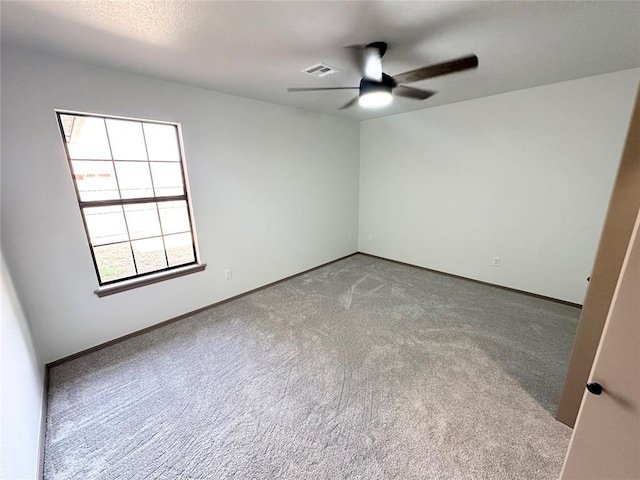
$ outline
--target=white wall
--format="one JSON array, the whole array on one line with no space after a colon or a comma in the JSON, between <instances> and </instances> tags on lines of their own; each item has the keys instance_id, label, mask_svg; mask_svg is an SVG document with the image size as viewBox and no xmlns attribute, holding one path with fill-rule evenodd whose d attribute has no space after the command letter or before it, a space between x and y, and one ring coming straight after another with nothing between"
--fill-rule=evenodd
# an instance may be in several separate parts
<instances>
[{"instance_id":1,"label":"white wall","mask_svg":"<svg viewBox=\"0 0 640 480\"><path fill-rule=\"evenodd\" d=\"M0 309L1 313L0 340L1 349L0 354L0 412L1 417L0 428L0 478L9 480L36 479L39 465L40 434L43 402L43 367L34 351L27 320L15 292L3 255L1 262Z\"/></svg>"},{"instance_id":2,"label":"white wall","mask_svg":"<svg viewBox=\"0 0 640 480\"><path fill-rule=\"evenodd\" d=\"M360 251L442 271L577 303L582 303L628 126L640 73L637 69L555 84L368 121L361 123L360 196ZM492 267L492 257L501 258L501 267Z\"/></svg>"},{"instance_id":3,"label":"white wall","mask_svg":"<svg viewBox=\"0 0 640 480\"><path fill-rule=\"evenodd\" d=\"M2 246L44 362L48 362L357 251L359 205L359 249L365 252L578 303L582 301L623 142L640 71L634 70L603 75L364 122L307 112L45 56L20 49L2 47ZM208 268L203 272L99 299L92 293L97 284L54 115L54 108L181 122L201 256ZM221 270L233 268L233 280L225 282ZM502 258L499 269L490 265L493 256Z\"/></svg>"},{"instance_id":4,"label":"white wall","mask_svg":"<svg viewBox=\"0 0 640 480\"><path fill-rule=\"evenodd\" d=\"M7 47L2 49L2 245L44 361L48 362L357 251L359 150L359 126L357 121L293 109L143 77L111 71ZM97 282L54 115L54 108L181 122L201 259L208 265L206 271L103 298L93 295ZM233 280L224 281L224 268L233 269Z\"/></svg>"}]
</instances>

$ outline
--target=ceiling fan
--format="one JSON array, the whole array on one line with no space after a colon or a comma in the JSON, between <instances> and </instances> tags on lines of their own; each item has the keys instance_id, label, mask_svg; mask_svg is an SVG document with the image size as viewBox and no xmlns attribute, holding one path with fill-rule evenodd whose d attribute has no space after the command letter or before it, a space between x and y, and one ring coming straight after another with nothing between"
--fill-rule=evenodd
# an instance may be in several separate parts
<instances>
[{"instance_id":1,"label":"ceiling fan","mask_svg":"<svg viewBox=\"0 0 640 480\"><path fill-rule=\"evenodd\" d=\"M391 103L393 96L397 96L419 100L424 100L434 95L436 91L424 90L404 85L434 77L478 67L478 59L476 55L470 55L453 60L433 65L422 67L396 75L390 76L382 71L382 59L387 49L387 44L383 42L374 42L364 46L364 75L358 87L332 87L288 88L288 92L301 92L331 90L359 90L359 95L343 105L338 109L344 109L354 105L358 100L359 106L367 108L381 107Z\"/></svg>"}]
</instances>

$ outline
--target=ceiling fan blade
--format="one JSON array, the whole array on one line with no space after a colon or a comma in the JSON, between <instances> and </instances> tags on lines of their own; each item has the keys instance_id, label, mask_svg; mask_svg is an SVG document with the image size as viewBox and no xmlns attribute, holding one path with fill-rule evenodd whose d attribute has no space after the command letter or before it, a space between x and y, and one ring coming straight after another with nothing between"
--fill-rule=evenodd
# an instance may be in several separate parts
<instances>
[{"instance_id":1,"label":"ceiling fan blade","mask_svg":"<svg viewBox=\"0 0 640 480\"><path fill-rule=\"evenodd\" d=\"M423 67L410 71L393 76L393 80L398 84L411 83L438 76L453 73L464 70L478 67L478 59L476 55L471 55L464 57L434 65Z\"/></svg>"},{"instance_id":2,"label":"ceiling fan blade","mask_svg":"<svg viewBox=\"0 0 640 480\"><path fill-rule=\"evenodd\" d=\"M403 97L410 98L418 100L424 100L430 97L436 93L435 91L431 91L419 89L411 87L401 85L393 88L393 95Z\"/></svg>"},{"instance_id":3,"label":"ceiling fan blade","mask_svg":"<svg viewBox=\"0 0 640 480\"><path fill-rule=\"evenodd\" d=\"M359 89L359 87L313 87L305 88L307 87L303 87L299 88L287 88L288 92L296 92L313 91L336 90L344 90Z\"/></svg>"},{"instance_id":4,"label":"ceiling fan blade","mask_svg":"<svg viewBox=\"0 0 640 480\"><path fill-rule=\"evenodd\" d=\"M338 108L339 110L348 108L355 104L358 100L358 98L360 97L356 96L345 104Z\"/></svg>"}]
</instances>

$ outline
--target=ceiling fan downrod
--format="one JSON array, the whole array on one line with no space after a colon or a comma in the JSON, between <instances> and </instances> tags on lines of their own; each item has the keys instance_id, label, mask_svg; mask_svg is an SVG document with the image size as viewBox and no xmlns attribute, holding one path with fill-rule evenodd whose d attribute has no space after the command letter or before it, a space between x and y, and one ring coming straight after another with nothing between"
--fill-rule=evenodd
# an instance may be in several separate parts
<instances>
[{"instance_id":1,"label":"ceiling fan downrod","mask_svg":"<svg viewBox=\"0 0 640 480\"><path fill-rule=\"evenodd\" d=\"M382 64L381 60L387 49L387 44L384 42L374 42L367 45L364 50L364 78L371 81L380 82L382 81Z\"/></svg>"}]
</instances>

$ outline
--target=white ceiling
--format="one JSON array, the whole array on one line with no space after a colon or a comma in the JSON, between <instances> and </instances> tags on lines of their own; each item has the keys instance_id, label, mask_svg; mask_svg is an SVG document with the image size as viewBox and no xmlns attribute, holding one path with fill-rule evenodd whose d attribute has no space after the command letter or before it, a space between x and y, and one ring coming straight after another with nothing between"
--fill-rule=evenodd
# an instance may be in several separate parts
<instances>
[{"instance_id":1,"label":"white ceiling","mask_svg":"<svg viewBox=\"0 0 640 480\"><path fill-rule=\"evenodd\" d=\"M640 2L554 1L509 2L449 1L298 1L224 2L142 1L18 2L1 1L1 42L82 60L98 65L170 80L240 96L316 111L368 119L551 83L640 66ZM388 41L389 49L383 60L383 70L390 75L473 53L477 54L480 68L411 84L415 87L438 90L438 94L424 101L397 98L391 106L373 112L356 106L342 111L335 110L356 94L351 91L287 93L287 86L358 86L360 76L351 46L375 41ZM299 71L321 61L342 71L327 78L313 78Z\"/></svg>"}]
</instances>

